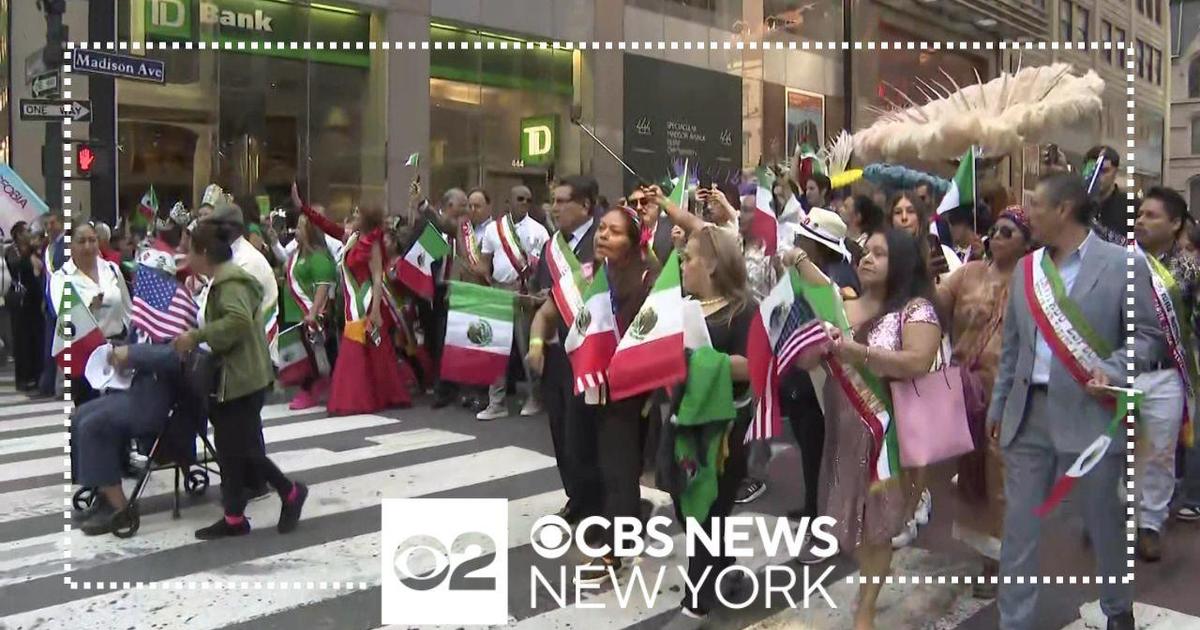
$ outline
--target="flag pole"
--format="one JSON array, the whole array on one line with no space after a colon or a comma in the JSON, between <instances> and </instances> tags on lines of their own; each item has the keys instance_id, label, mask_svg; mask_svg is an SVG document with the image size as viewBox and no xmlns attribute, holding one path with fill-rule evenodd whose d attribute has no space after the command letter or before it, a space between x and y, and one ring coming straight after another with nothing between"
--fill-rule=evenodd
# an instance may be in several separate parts
<instances>
[{"instance_id":1,"label":"flag pole","mask_svg":"<svg viewBox=\"0 0 1200 630\"><path fill-rule=\"evenodd\" d=\"M573 114L571 117L571 122L580 128L607 152L611 156L619 163L632 175L639 180L643 179L630 166L619 157L582 122L579 117Z\"/></svg>"}]
</instances>

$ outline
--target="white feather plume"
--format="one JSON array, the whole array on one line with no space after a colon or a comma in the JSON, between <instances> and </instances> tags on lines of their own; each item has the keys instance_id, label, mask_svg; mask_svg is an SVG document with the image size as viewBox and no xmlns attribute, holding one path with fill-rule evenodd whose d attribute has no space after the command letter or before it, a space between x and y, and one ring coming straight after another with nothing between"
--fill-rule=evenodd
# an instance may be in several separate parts
<instances>
[{"instance_id":1,"label":"white feather plume","mask_svg":"<svg viewBox=\"0 0 1200 630\"><path fill-rule=\"evenodd\" d=\"M894 105L890 110L880 110L878 121L853 135L853 148L861 160L901 162L916 160L929 161L958 159L971 145L980 146L983 156L994 157L1017 152L1027 139L1035 139L1052 129L1068 126L1084 118L1099 114L1105 82L1091 69L1083 76L1072 75L1070 64L1057 63L1052 65L1019 69L1016 74L1005 73L985 84L977 78L976 84L960 87L946 72L941 72L949 87L938 80L918 80L917 88L927 102L919 104L898 89L893 88L907 106Z\"/></svg>"},{"instance_id":2,"label":"white feather plume","mask_svg":"<svg viewBox=\"0 0 1200 630\"><path fill-rule=\"evenodd\" d=\"M844 172L849 163L854 150L854 140L850 133L842 129L839 134L819 150L818 156L825 166L825 174L831 178Z\"/></svg>"}]
</instances>

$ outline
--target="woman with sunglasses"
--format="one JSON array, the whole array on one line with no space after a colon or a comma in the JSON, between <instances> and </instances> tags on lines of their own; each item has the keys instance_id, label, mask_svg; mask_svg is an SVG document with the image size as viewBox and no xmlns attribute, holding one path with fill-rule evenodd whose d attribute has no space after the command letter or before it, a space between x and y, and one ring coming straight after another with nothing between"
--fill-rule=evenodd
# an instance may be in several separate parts
<instances>
[{"instance_id":1,"label":"woman with sunglasses","mask_svg":"<svg viewBox=\"0 0 1200 630\"><path fill-rule=\"evenodd\" d=\"M1002 329L1012 274L1018 262L1031 248L1030 224L1023 208L1015 205L1006 208L991 230L988 239L990 255L986 260L968 262L937 287L937 306L951 333L953 362L977 374L986 407L998 367L1002 344ZM1003 466L998 444L989 438L987 448L964 456L959 463L958 488L970 507L955 518L954 536L977 551L982 559L984 576L997 576L1004 507ZM995 597L997 585L990 583L976 583L972 590L976 598L990 599Z\"/></svg>"}]
</instances>

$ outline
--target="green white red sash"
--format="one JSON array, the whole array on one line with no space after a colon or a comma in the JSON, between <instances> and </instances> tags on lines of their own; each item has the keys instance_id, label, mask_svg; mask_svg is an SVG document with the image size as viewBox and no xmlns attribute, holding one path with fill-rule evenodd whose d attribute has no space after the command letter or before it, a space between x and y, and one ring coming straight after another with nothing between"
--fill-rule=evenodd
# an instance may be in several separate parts
<instances>
[{"instance_id":1,"label":"green white red sash","mask_svg":"<svg viewBox=\"0 0 1200 630\"><path fill-rule=\"evenodd\" d=\"M1184 305L1178 284L1165 265L1139 248L1146 260L1150 269L1155 301L1155 310L1164 333L1169 351L1185 387L1180 435L1187 446L1193 446L1193 429L1190 417L1189 402L1194 395L1195 367L1191 350L1191 341L1187 328L1181 325L1181 320L1189 320L1187 313L1180 313L1176 308L1175 304Z\"/></svg>"},{"instance_id":2,"label":"green white red sash","mask_svg":"<svg viewBox=\"0 0 1200 630\"><path fill-rule=\"evenodd\" d=\"M523 248L510 215L505 214L497 224L497 230L502 248L510 263L520 276L525 276L529 269L529 259Z\"/></svg>"},{"instance_id":3,"label":"green white red sash","mask_svg":"<svg viewBox=\"0 0 1200 630\"><path fill-rule=\"evenodd\" d=\"M460 226L460 233L464 246L464 254L468 262L473 266L480 264L480 250L474 227L470 221L463 221Z\"/></svg>"},{"instance_id":4,"label":"green white red sash","mask_svg":"<svg viewBox=\"0 0 1200 630\"><path fill-rule=\"evenodd\" d=\"M295 275L295 268L298 263L300 256L300 252L298 248L289 258L285 272L288 289L291 295L300 309L304 317L307 317L314 305L312 297L307 294Z\"/></svg>"},{"instance_id":5,"label":"green white red sash","mask_svg":"<svg viewBox=\"0 0 1200 630\"><path fill-rule=\"evenodd\" d=\"M345 298L344 303L346 322L352 322L364 319L369 312L372 296L372 286L370 282L360 284L354 278L345 262L345 257L357 243L358 234L354 234L347 242L342 251L342 260L339 266L342 278L343 292Z\"/></svg>"},{"instance_id":6,"label":"green white red sash","mask_svg":"<svg viewBox=\"0 0 1200 630\"><path fill-rule=\"evenodd\" d=\"M1092 379L1091 372L1103 366L1103 358L1111 355L1114 349L1095 332L1076 304L1068 295L1061 277L1046 249L1042 248L1023 259L1026 302L1040 334L1060 362L1081 388ZM1101 460L1127 415L1134 414L1141 395L1135 390L1119 390L1116 398L1105 399L1103 406L1115 413L1107 428L1076 459L1066 473L1057 480L1043 503L1035 509L1035 514L1042 518L1065 498L1079 478L1091 471Z\"/></svg>"},{"instance_id":7,"label":"green white red sash","mask_svg":"<svg viewBox=\"0 0 1200 630\"><path fill-rule=\"evenodd\" d=\"M559 230L547 245L547 260L552 282L551 293L563 322L569 328L574 326L576 316L584 307L582 295L586 281L580 264L574 252L568 244L563 233Z\"/></svg>"}]
</instances>

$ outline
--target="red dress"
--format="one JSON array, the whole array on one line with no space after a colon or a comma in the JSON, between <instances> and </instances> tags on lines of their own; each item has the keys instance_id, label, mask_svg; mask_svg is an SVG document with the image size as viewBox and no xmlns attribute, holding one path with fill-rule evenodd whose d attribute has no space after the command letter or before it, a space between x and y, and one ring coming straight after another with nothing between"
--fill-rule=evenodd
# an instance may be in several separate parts
<instances>
[{"instance_id":1,"label":"red dress","mask_svg":"<svg viewBox=\"0 0 1200 630\"><path fill-rule=\"evenodd\" d=\"M372 413L393 407L411 405L410 386L415 380L409 367L398 362L391 341L391 332L395 324L388 309L385 305L381 309L383 326L380 332L383 342L376 346L370 339L361 340L343 333L333 373L327 412L333 415ZM346 270L356 283L369 283L371 278L369 266L372 248L382 247L382 230L376 230L368 234L359 236L346 252L343 262ZM343 279L343 303L348 324L352 319L350 312L350 291ZM336 237L341 234L331 233Z\"/></svg>"}]
</instances>

